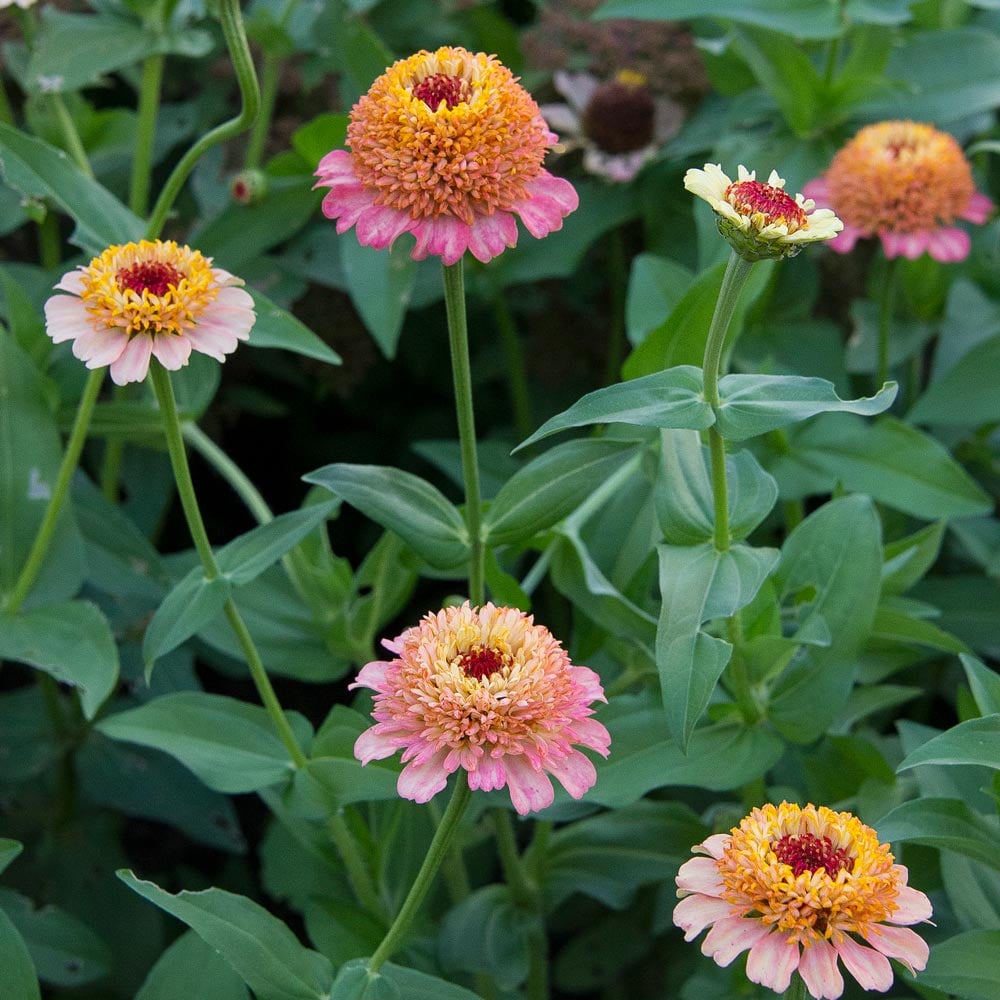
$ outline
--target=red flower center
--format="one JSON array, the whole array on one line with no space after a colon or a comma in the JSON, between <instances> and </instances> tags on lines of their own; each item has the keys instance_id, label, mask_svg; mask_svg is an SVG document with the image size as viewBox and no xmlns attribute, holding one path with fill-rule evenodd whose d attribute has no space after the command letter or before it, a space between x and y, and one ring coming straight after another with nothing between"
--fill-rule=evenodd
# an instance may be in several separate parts
<instances>
[{"instance_id":1,"label":"red flower center","mask_svg":"<svg viewBox=\"0 0 1000 1000\"><path fill-rule=\"evenodd\" d=\"M461 654L459 659L460 664L466 675L479 680L489 676L498 671L505 665L505 657L495 649L487 647L476 647Z\"/></svg>"},{"instance_id":2,"label":"red flower center","mask_svg":"<svg viewBox=\"0 0 1000 1000\"><path fill-rule=\"evenodd\" d=\"M415 86L412 91L414 97L423 100L425 104L433 110L437 110L442 102L450 109L469 99L471 91L468 81L462 78L443 74L434 74L424 79Z\"/></svg>"},{"instance_id":3,"label":"red flower center","mask_svg":"<svg viewBox=\"0 0 1000 1000\"><path fill-rule=\"evenodd\" d=\"M829 837L819 838L809 832L798 836L786 835L773 845L774 852L780 862L790 865L796 877L806 871L814 872L820 868L824 868L828 876L835 876L838 871L852 867L853 860L846 849L835 849Z\"/></svg>"},{"instance_id":4,"label":"red flower center","mask_svg":"<svg viewBox=\"0 0 1000 1000\"><path fill-rule=\"evenodd\" d=\"M743 215L752 216L758 214L764 217L767 224L786 224L790 232L794 232L806 226L808 221L806 214L792 197L780 188L754 180L745 180L732 183L726 190L724 197L735 210Z\"/></svg>"},{"instance_id":5,"label":"red flower center","mask_svg":"<svg viewBox=\"0 0 1000 1000\"><path fill-rule=\"evenodd\" d=\"M164 296L167 292L170 285L177 287L184 276L171 264L159 262L140 262L118 271L116 277L118 285L122 290L131 289L141 296L144 290L156 296Z\"/></svg>"}]
</instances>

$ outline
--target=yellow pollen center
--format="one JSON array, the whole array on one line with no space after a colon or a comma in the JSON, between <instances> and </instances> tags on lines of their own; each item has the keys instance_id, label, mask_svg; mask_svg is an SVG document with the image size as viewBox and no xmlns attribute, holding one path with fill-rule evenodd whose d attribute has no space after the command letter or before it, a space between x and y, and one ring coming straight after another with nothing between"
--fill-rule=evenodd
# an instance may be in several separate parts
<instances>
[{"instance_id":1,"label":"yellow pollen center","mask_svg":"<svg viewBox=\"0 0 1000 1000\"><path fill-rule=\"evenodd\" d=\"M196 250L179 246L173 241L144 241L110 247L81 271L82 288L80 296L88 312L98 323L108 327L124 329L130 336L141 333L159 334L164 333L181 334L194 326L199 315L216 299L219 289L208 260Z\"/></svg>"},{"instance_id":2,"label":"yellow pollen center","mask_svg":"<svg viewBox=\"0 0 1000 1000\"><path fill-rule=\"evenodd\" d=\"M749 217L757 229L773 225L785 225L791 234L808 226L808 218L805 212L794 199L781 188L755 180L743 180L731 183L724 193L724 198L739 214Z\"/></svg>"},{"instance_id":3,"label":"yellow pollen center","mask_svg":"<svg viewBox=\"0 0 1000 1000\"><path fill-rule=\"evenodd\" d=\"M826 178L832 206L846 223L868 234L884 232L903 233L919 232L952 222L966 211L975 189L970 167L957 141L950 135L925 124L908 121L888 121L865 127L838 152L827 171Z\"/></svg>"},{"instance_id":4,"label":"yellow pollen center","mask_svg":"<svg viewBox=\"0 0 1000 1000\"><path fill-rule=\"evenodd\" d=\"M407 212L415 219L452 215L471 225L477 216L507 210L527 196L527 185L540 174L550 135L534 100L496 58L456 47L444 47L433 53L422 51L389 67L352 109L347 135L356 177L374 194L376 203Z\"/></svg>"}]
</instances>

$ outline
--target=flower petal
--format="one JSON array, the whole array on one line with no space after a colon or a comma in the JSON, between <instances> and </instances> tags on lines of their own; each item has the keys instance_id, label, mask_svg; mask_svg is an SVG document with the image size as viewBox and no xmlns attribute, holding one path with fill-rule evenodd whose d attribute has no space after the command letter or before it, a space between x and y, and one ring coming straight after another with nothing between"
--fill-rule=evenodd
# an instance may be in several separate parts
<instances>
[{"instance_id":1,"label":"flower petal","mask_svg":"<svg viewBox=\"0 0 1000 1000\"><path fill-rule=\"evenodd\" d=\"M550 773L560 782L573 799L580 799L597 782L597 774L593 762L581 752L576 750L572 750L562 759L547 758L543 766Z\"/></svg>"},{"instance_id":2,"label":"flower petal","mask_svg":"<svg viewBox=\"0 0 1000 1000\"><path fill-rule=\"evenodd\" d=\"M678 893L703 893L720 898L724 889L724 884L715 861L710 858L698 857L686 861L680 868L676 877Z\"/></svg>"},{"instance_id":3,"label":"flower petal","mask_svg":"<svg viewBox=\"0 0 1000 1000\"><path fill-rule=\"evenodd\" d=\"M94 325L81 299L67 295L54 295L47 300L44 307L46 322L46 333L56 343L72 340L94 330Z\"/></svg>"},{"instance_id":4,"label":"flower petal","mask_svg":"<svg viewBox=\"0 0 1000 1000\"><path fill-rule=\"evenodd\" d=\"M484 755L477 760L475 769L468 772L468 779L470 788L487 792L503 788L507 781L506 768L502 757L494 758L488 755Z\"/></svg>"},{"instance_id":5,"label":"flower petal","mask_svg":"<svg viewBox=\"0 0 1000 1000\"><path fill-rule=\"evenodd\" d=\"M927 242L927 251L933 259L944 263L959 262L967 258L971 248L971 240L967 232L956 227L940 227L930 233Z\"/></svg>"},{"instance_id":6,"label":"flower petal","mask_svg":"<svg viewBox=\"0 0 1000 1000\"><path fill-rule=\"evenodd\" d=\"M844 981L837 964L837 952L825 939L817 939L804 948L799 964L798 970L812 997L816 1000L837 1000L843 992Z\"/></svg>"},{"instance_id":7,"label":"flower petal","mask_svg":"<svg viewBox=\"0 0 1000 1000\"><path fill-rule=\"evenodd\" d=\"M685 931L685 940L690 942L706 927L718 920L731 916L733 908L726 900L701 894L686 896L675 907L673 913L674 924Z\"/></svg>"},{"instance_id":8,"label":"flower petal","mask_svg":"<svg viewBox=\"0 0 1000 1000\"><path fill-rule=\"evenodd\" d=\"M551 805L554 798L554 791L550 780L545 772L535 769L520 756L508 756L505 760L507 775L507 784L513 806L519 814L523 815L544 809Z\"/></svg>"},{"instance_id":9,"label":"flower petal","mask_svg":"<svg viewBox=\"0 0 1000 1000\"><path fill-rule=\"evenodd\" d=\"M888 960L884 955L874 949L860 944L848 936L841 934L838 940L834 940L833 945L848 971L864 989L885 992L891 987L893 980L892 969Z\"/></svg>"},{"instance_id":10,"label":"flower petal","mask_svg":"<svg viewBox=\"0 0 1000 1000\"><path fill-rule=\"evenodd\" d=\"M389 757L399 749L399 740L389 735L379 726L373 726L360 734L355 742L353 750L354 756L364 765L373 760L380 760Z\"/></svg>"},{"instance_id":11,"label":"flower petal","mask_svg":"<svg viewBox=\"0 0 1000 1000\"><path fill-rule=\"evenodd\" d=\"M516 223L511 213L499 211L489 216L478 216L470 229L468 248L479 261L485 263L502 253L506 248L516 246L518 236Z\"/></svg>"},{"instance_id":12,"label":"flower petal","mask_svg":"<svg viewBox=\"0 0 1000 1000\"><path fill-rule=\"evenodd\" d=\"M152 353L167 370L177 370L187 364L193 347L192 343L189 338L180 335L165 333L155 334L152 343Z\"/></svg>"},{"instance_id":13,"label":"flower petal","mask_svg":"<svg viewBox=\"0 0 1000 1000\"><path fill-rule=\"evenodd\" d=\"M434 218L422 219L410 227L417 241L411 255L416 260L423 260L429 255L440 256L443 264L449 266L457 263L468 248L471 226L454 216L447 215Z\"/></svg>"},{"instance_id":14,"label":"flower petal","mask_svg":"<svg viewBox=\"0 0 1000 1000\"><path fill-rule=\"evenodd\" d=\"M898 908L886 921L893 924L910 925L929 920L932 915L932 909L930 901L926 894L904 884L898 887L895 901Z\"/></svg>"},{"instance_id":15,"label":"flower petal","mask_svg":"<svg viewBox=\"0 0 1000 1000\"><path fill-rule=\"evenodd\" d=\"M774 932L761 939L750 950L747 961L747 976L751 981L769 988L778 993L784 993L789 987L792 975L799 965L800 955L799 944L789 941L782 933Z\"/></svg>"},{"instance_id":16,"label":"flower petal","mask_svg":"<svg viewBox=\"0 0 1000 1000\"><path fill-rule=\"evenodd\" d=\"M867 943L889 958L894 958L905 964L911 974L926 967L929 954L929 946L916 932L904 927L895 927L882 923L872 928L866 937Z\"/></svg>"},{"instance_id":17,"label":"flower petal","mask_svg":"<svg viewBox=\"0 0 1000 1000\"><path fill-rule=\"evenodd\" d=\"M111 379L118 385L123 385L144 380L148 371L152 347L152 335L141 333L135 335L128 341L121 354L110 366Z\"/></svg>"},{"instance_id":18,"label":"flower petal","mask_svg":"<svg viewBox=\"0 0 1000 1000\"><path fill-rule=\"evenodd\" d=\"M397 784L397 791L404 798L420 803L426 803L447 785L448 772L444 766L447 752L442 750L423 763L411 762L401 771Z\"/></svg>"},{"instance_id":19,"label":"flower petal","mask_svg":"<svg viewBox=\"0 0 1000 1000\"><path fill-rule=\"evenodd\" d=\"M702 944L702 953L711 958L720 966L726 967L741 953L752 947L770 933L770 928L760 920L738 916L733 916L715 922Z\"/></svg>"},{"instance_id":20,"label":"flower petal","mask_svg":"<svg viewBox=\"0 0 1000 1000\"><path fill-rule=\"evenodd\" d=\"M969 205L960 217L970 222L977 224L984 224L994 209L994 205L991 199L980 192L974 192L970 198Z\"/></svg>"},{"instance_id":21,"label":"flower petal","mask_svg":"<svg viewBox=\"0 0 1000 1000\"><path fill-rule=\"evenodd\" d=\"M395 239L410 227L412 220L409 214L388 206L370 205L357 217L356 232L359 243L378 249L385 249L391 246Z\"/></svg>"},{"instance_id":22,"label":"flower petal","mask_svg":"<svg viewBox=\"0 0 1000 1000\"><path fill-rule=\"evenodd\" d=\"M108 365L117 360L128 344L128 335L124 330L116 328L91 329L80 335L72 344L73 355L87 363L88 368L94 369Z\"/></svg>"}]
</instances>

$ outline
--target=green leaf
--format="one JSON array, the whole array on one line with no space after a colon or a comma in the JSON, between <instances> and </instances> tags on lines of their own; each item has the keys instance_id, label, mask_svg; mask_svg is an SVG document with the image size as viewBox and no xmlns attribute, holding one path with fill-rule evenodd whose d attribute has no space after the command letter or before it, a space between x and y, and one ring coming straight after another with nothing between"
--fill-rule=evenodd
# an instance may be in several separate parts
<instances>
[{"instance_id":1,"label":"green leaf","mask_svg":"<svg viewBox=\"0 0 1000 1000\"><path fill-rule=\"evenodd\" d=\"M500 490L484 516L484 538L493 545L523 541L563 519L613 473L634 457L636 450L635 442L604 439L584 439L569 441L555 446L517 471Z\"/></svg>"},{"instance_id":2,"label":"green leaf","mask_svg":"<svg viewBox=\"0 0 1000 1000\"><path fill-rule=\"evenodd\" d=\"M143 638L143 655L148 683L155 661L180 645L203 628L222 610L232 594L232 584L224 576L207 580L202 566L196 566L167 594L150 621Z\"/></svg>"},{"instance_id":3,"label":"green leaf","mask_svg":"<svg viewBox=\"0 0 1000 1000\"><path fill-rule=\"evenodd\" d=\"M77 225L71 240L84 250L94 254L100 253L110 245L141 239L144 224L107 190L85 174L61 151L4 123L0 123L0 171L8 184L28 198L45 198L53 202L74 219Z\"/></svg>"},{"instance_id":4,"label":"green leaf","mask_svg":"<svg viewBox=\"0 0 1000 1000\"><path fill-rule=\"evenodd\" d=\"M702 624L717 618L728 618L751 601L777 562L780 554L774 549L756 549L739 544L720 553L711 542L696 546L657 545L662 603L656 638L656 659L668 729L681 748L686 751L695 725L705 710L732 652L730 643L701 631Z\"/></svg>"},{"instance_id":5,"label":"green leaf","mask_svg":"<svg viewBox=\"0 0 1000 1000\"><path fill-rule=\"evenodd\" d=\"M48 404L45 386L35 366L7 332L0 327L0 593L9 593L13 588L30 551L48 506L61 462L62 444L55 418ZM60 516L55 535L40 576L28 596L28 604L72 597L78 590L85 572L83 545L68 503Z\"/></svg>"},{"instance_id":6,"label":"green leaf","mask_svg":"<svg viewBox=\"0 0 1000 1000\"><path fill-rule=\"evenodd\" d=\"M770 697L768 719L789 741L806 744L819 737L846 705L853 683L858 654L870 634L878 598L882 560L880 521L871 501L865 496L850 496L829 502L804 520L785 541L774 581L783 603L789 604L798 620L796 639L814 634L817 628L832 639L827 646L807 645L777 681Z\"/></svg>"},{"instance_id":7,"label":"green leaf","mask_svg":"<svg viewBox=\"0 0 1000 1000\"><path fill-rule=\"evenodd\" d=\"M587 394L566 410L547 421L518 447L515 451L561 430L601 423L621 423L644 427L705 429L715 422L712 409L702 396L702 375L700 369L685 365L607 387Z\"/></svg>"},{"instance_id":8,"label":"green leaf","mask_svg":"<svg viewBox=\"0 0 1000 1000\"><path fill-rule=\"evenodd\" d=\"M885 545L881 590L883 596L893 596L905 593L925 576L936 560L944 534L946 522L940 521L928 525L911 535Z\"/></svg>"},{"instance_id":9,"label":"green leaf","mask_svg":"<svg viewBox=\"0 0 1000 1000\"><path fill-rule=\"evenodd\" d=\"M823 0L606 0L593 15L596 20L619 18L633 18L641 20L670 21L709 17L754 25L806 39L827 39L837 37L842 31L836 10Z\"/></svg>"},{"instance_id":10,"label":"green leaf","mask_svg":"<svg viewBox=\"0 0 1000 1000\"><path fill-rule=\"evenodd\" d=\"M630 272L626 303L626 325L629 341L633 344L639 344L654 330L659 327L677 304L691 282L693 277L689 269L669 258L641 252L633 259Z\"/></svg>"},{"instance_id":11,"label":"green leaf","mask_svg":"<svg viewBox=\"0 0 1000 1000\"><path fill-rule=\"evenodd\" d=\"M118 877L131 889L186 924L229 963L260 1000L328 1000L333 980L332 966L326 957L302 946L285 924L248 898L213 887L200 892L181 891L175 895L165 891L151 882L138 879L131 871L119 870Z\"/></svg>"},{"instance_id":12,"label":"green leaf","mask_svg":"<svg viewBox=\"0 0 1000 1000\"><path fill-rule=\"evenodd\" d=\"M984 716L994 713L1000 713L1000 675L987 667L979 660L967 654L961 654L960 659L965 670L973 696L980 711Z\"/></svg>"},{"instance_id":13,"label":"green leaf","mask_svg":"<svg viewBox=\"0 0 1000 1000\"><path fill-rule=\"evenodd\" d=\"M348 115L343 113L322 113L296 129L291 138L291 145L307 164L314 168L326 154L345 145Z\"/></svg>"},{"instance_id":14,"label":"green leaf","mask_svg":"<svg viewBox=\"0 0 1000 1000\"><path fill-rule=\"evenodd\" d=\"M825 412L848 412L868 416L880 413L887 409L895 399L898 387L895 382L887 382L875 396L846 401L839 398L833 384L825 379L786 375L729 374L723 377L719 384L721 403L717 413L717 428L726 439L738 441L754 437Z\"/></svg>"},{"instance_id":15,"label":"green leaf","mask_svg":"<svg viewBox=\"0 0 1000 1000\"><path fill-rule=\"evenodd\" d=\"M892 842L911 842L956 852L976 860L992 868L1000 869L1000 854L997 850L1000 829L995 822L988 822L959 799L922 797L900 804L876 824L880 840Z\"/></svg>"},{"instance_id":16,"label":"green leaf","mask_svg":"<svg viewBox=\"0 0 1000 1000\"><path fill-rule=\"evenodd\" d=\"M30 955L22 938L6 914L0 911L0 969L3 969L5 996L5 1000L40 1000L41 995L37 977Z\"/></svg>"},{"instance_id":17,"label":"green leaf","mask_svg":"<svg viewBox=\"0 0 1000 1000\"><path fill-rule=\"evenodd\" d=\"M54 344L46 334L44 320L30 297L16 277L5 268L0 268L0 291L9 328L14 340L38 369L44 370Z\"/></svg>"},{"instance_id":18,"label":"green leaf","mask_svg":"<svg viewBox=\"0 0 1000 1000\"><path fill-rule=\"evenodd\" d=\"M59 681L77 687L85 716L91 720L117 684L119 667L117 647L109 625L96 605L81 600L31 609L12 616L0 611L0 658L25 663L48 674Z\"/></svg>"},{"instance_id":19,"label":"green leaf","mask_svg":"<svg viewBox=\"0 0 1000 1000\"><path fill-rule=\"evenodd\" d=\"M385 357L391 359L395 357L398 341L413 289L417 265L410 257L408 248L400 242L387 251L361 245L352 232L341 238L339 244L341 264L344 272L347 289L360 316Z\"/></svg>"},{"instance_id":20,"label":"green leaf","mask_svg":"<svg viewBox=\"0 0 1000 1000\"><path fill-rule=\"evenodd\" d=\"M1000 1000L1000 930L971 930L960 933L932 947L927 965L918 978L921 985L964 1000Z\"/></svg>"},{"instance_id":21,"label":"green leaf","mask_svg":"<svg viewBox=\"0 0 1000 1000\"><path fill-rule=\"evenodd\" d=\"M444 972L482 973L491 976L501 989L512 990L524 982L528 975L530 962L529 941L537 918L515 904L509 887L502 885L489 885L477 889L449 911L442 923L438 938L438 953Z\"/></svg>"},{"instance_id":22,"label":"green leaf","mask_svg":"<svg viewBox=\"0 0 1000 1000\"><path fill-rule=\"evenodd\" d=\"M159 697L143 705L103 718L95 727L108 737L161 750L180 761L213 790L229 794L254 791L288 780L296 771L266 709L233 698L199 692L179 692ZM307 744L311 738L311 730L306 720L294 713L285 713L301 744Z\"/></svg>"},{"instance_id":23,"label":"green leaf","mask_svg":"<svg viewBox=\"0 0 1000 1000\"><path fill-rule=\"evenodd\" d=\"M939 378L932 382L907 415L908 420L916 423L963 427L975 427L1000 420L1000 387L992 376L1000 365L1000 334L973 347Z\"/></svg>"},{"instance_id":24,"label":"green leaf","mask_svg":"<svg viewBox=\"0 0 1000 1000\"><path fill-rule=\"evenodd\" d=\"M249 995L243 982L219 954L192 931L188 931L179 938L165 951L147 976L134 1000L189 1000L200 995L213 1000L249 1000Z\"/></svg>"},{"instance_id":25,"label":"green leaf","mask_svg":"<svg viewBox=\"0 0 1000 1000\"><path fill-rule=\"evenodd\" d=\"M714 537L714 506L711 475L711 461L708 448L702 445L697 431L665 430L661 432L661 468L655 484L656 512L666 541L676 545L697 545ZM751 452L743 450L726 456L727 486L731 536L735 540L743 539L753 531L772 509L778 495L777 483L769 473L765 472Z\"/></svg>"},{"instance_id":26,"label":"green leaf","mask_svg":"<svg viewBox=\"0 0 1000 1000\"><path fill-rule=\"evenodd\" d=\"M260 348L279 348L331 364L338 365L342 363L341 357L314 333L290 313L279 307L254 288L246 287L253 300L257 318L250 334L249 345Z\"/></svg>"},{"instance_id":27,"label":"green leaf","mask_svg":"<svg viewBox=\"0 0 1000 1000\"><path fill-rule=\"evenodd\" d=\"M924 764L955 765L981 765L1000 771L1000 712L963 722L933 738L906 756L897 769L901 771Z\"/></svg>"},{"instance_id":28,"label":"green leaf","mask_svg":"<svg viewBox=\"0 0 1000 1000\"><path fill-rule=\"evenodd\" d=\"M334 463L303 476L304 481L325 487L386 528L394 531L431 565L443 569L454 567L467 557L469 545L468 532L462 516L440 491L420 477L392 467Z\"/></svg>"},{"instance_id":29,"label":"green leaf","mask_svg":"<svg viewBox=\"0 0 1000 1000\"><path fill-rule=\"evenodd\" d=\"M872 628L873 639L906 645L918 645L945 652L958 653L968 652L968 648L964 642L930 622L896 607L882 605L877 609Z\"/></svg>"},{"instance_id":30,"label":"green leaf","mask_svg":"<svg viewBox=\"0 0 1000 1000\"><path fill-rule=\"evenodd\" d=\"M0 873L2 873L16 858L23 850L23 845L17 841L9 838L0 838Z\"/></svg>"},{"instance_id":31,"label":"green leaf","mask_svg":"<svg viewBox=\"0 0 1000 1000\"><path fill-rule=\"evenodd\" d=\"M37 909L29 898L10 890L0 889L0 907L17 929L24 941L41 981L60 987L77 987L104 977L112 970L112 954L107 945L87 924L56 906L48 905Z\"/></svg>"},{"instance_id":32,"label":"green leaf","mask_svg":"<svg viewBox=\"0 0 1000 1000\"><path fill-rule=\"evenodd\" d=\"M790 498L831 491L838 482L848 491L870 494L873 499L914 516L930 520L983 514L992 510L992 500L936 440L893 418L885 417L873 425L847 414L828 414L789 434L788 452L778 457L768 469L777 477L783 497Z\"/></svg>"}]
</instances>

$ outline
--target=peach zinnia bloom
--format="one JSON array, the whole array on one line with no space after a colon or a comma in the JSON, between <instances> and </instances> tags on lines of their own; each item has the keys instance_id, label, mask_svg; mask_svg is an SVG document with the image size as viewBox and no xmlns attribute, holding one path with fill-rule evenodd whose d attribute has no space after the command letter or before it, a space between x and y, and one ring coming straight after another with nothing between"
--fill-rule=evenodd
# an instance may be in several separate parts
<instances>
[{"instance_id":1,"label":"peach zinnia bloom","mask_svg":"<svg viewBox=\"0 0 1000 1000\"><path fill-rule=\"evenodd\" d=\"M353 686L374 689L374 725L358 738L353 752L363 764L403 751L404 767L397 782L400 796L425 803L445 787L448 776L459 767L466 769L470 788L488 791L507 787L516 811L522 815L548 807L555 797L549 773L577 800L596 783L595 765L575 745L583 745L607 757L611 737L603 725L591 718L590 702L605 699L598 675L587 667L575 666L552 634L519 610L489 603L478 609L466 604L427 614L420 623L383 645L397 656L391 661L373 661L362 668Z\"/></svg>"},{"instance_id":2,"label":"peach zinnia bloom","mask_svg":"<svg viewBox=\"0 0 1000 1000\"><path fill-rule=\"evenodd\" d=\"M578 196L568 181L555 177L541 167L548 147L557 143L531 97L497 58L458 47L443 47L432 53L423 51L393 64L353 107L346 136L350 151L336 149L323 158L316 172L318 187L330 187L321 207L326 217L337 220L338 234L355 226L359 243L381 249L388 247L406 231L416 236L413 259L440 256L444 264L455 264L467 250L484 263L517 243L516 213L532 236L540 238L561 228L563 218L578 206Z\"/></svg>"},{"instance_id":3,"label":"peach zinnia bloom","mask_svg":"<svg viewBox=\"0 0 1000 1000\"><path fill-rule=\"evenodd\" d=\"M739 165L737 180L733 181L721 170L721 165L708 163L703 169L689 168L684 177L685 189L707 201L715 211L720 232L741 256L752 261L790 257L796 255L804 244L832 239L844 225L830 209L816 209L813 201L798 193L793 197L784 190L785 180L772 170L767 183L757 181L755 172Z\"/></svg>"},{"instance_id":4,"label":"peach zinnia bloom","mask_svg":"<svg viewBox=\"0 0 1000 1000\"><path fill-rule=\"evenodd\" d=\"M976 191L969 163L955 138L927 124L904 121L887 121L865 127L837 153L824 176L809 183L804 190L818 202L832 207L845 221L844 231L829 245L837 252L848 253L860 238L879 236L887 258L902 256L913 259L926 252L941 263L965 260L971 247L968 233L953 224L958 218L977 224L985 222L994 205L989 198Z\"/></svg>"},{"instance_id":5,"label":"peach zinnia bloom","mask_svg":"<svg viewBox=\"0 0 1000 1000\"><path fill-rule=\"evenodd\" d=\"M828 1000L841 997L844 985L837 958L865 990L887 991L894 978L888 958L898 959L912 972L925 968L929 946L913 931L901 926L929 920L931 908L927 895L907 886L908 869L896 864L887 844L880 844L877 833L849 813L808 805L804 808L784 802L755 809L729 834L714 834L692 850L710 856L687 861L677 875L678 896L684 897L674 910L674 922L685 931L685 940L692 941L705 927L712 926L702 945L702 952L724 967L749 948L747 978L780 993L786 991L796 969L814 998Z\"/></svg>"},{"instance_id":6,"label":"peach zinnia bloom","mask_svg":"<svg viewBox=\"0 0 1000 1000\"><path fill-rule=\"evenodd\" d=\"M255 319L252 297L239 286L242 280L221 269L211 267L211 259L186 246L180 247L173 241L144 241L111 246L87 265L66 273L54 288L67 294L54 295L45 303L46 331L54 342L73 341L73 354L92 369L110 365L111 378L118 385L144 380L152 355L167 369L176 370L186 365L193 349L223 362L241 340L247 340Z\"/></svg>"}]
</instances>

